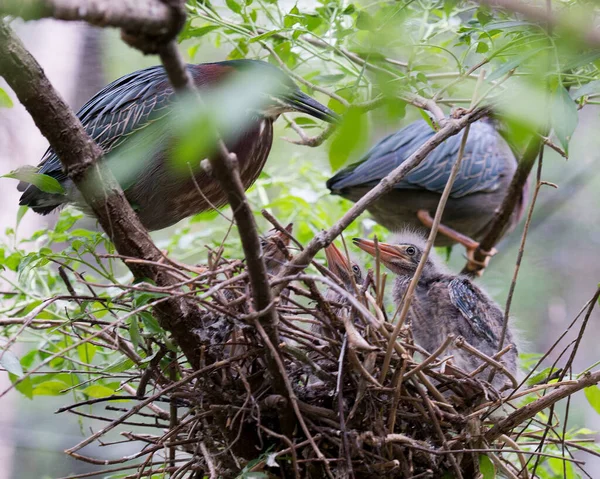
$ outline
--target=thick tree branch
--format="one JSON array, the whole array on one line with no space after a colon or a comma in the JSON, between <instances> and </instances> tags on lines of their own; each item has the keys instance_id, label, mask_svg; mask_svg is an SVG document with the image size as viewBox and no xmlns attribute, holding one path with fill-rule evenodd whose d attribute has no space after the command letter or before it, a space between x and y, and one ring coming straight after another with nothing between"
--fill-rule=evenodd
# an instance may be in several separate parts
<instances>
[{"instance_id":1,"label":"thick tree branch","mask_svg":"<svg viewBox=\"0 0 600 479\"><path fill-rule=\"evenodd\" d=\"M390 173L348 210L344 216L329 229L318 234L312 239L305 249L293 258L282 270L278 276L278 279L291 275L296 274L305 268L319 251L327 246L338 236L376 200L393 189L394 185L407 175L410 171L421 163L427 156L432 151L448 138L455 135L468 125L478 120L490 112L490 107L482 107L466 113L459 119L449 119L444 122L444 126L418 149L404 162ZM286 283L282 282L274 286L274 294L278 294L284 287Z\"/></svg>"},{"instance_id":2,"label":"thick tree branch","mask_svg":"<svg viewBox=\"0 0 600 479\"><path fill-rule=\"evenodd\" d=\"M530 142L518 165L506 195L501 206L497 211L492 222L492 226L487 234L480 243L474 254L474 260L480 264L470 262L463 268L462 273L467 275L474 276L482 269L486 256L483 252L487 251L491 251L504 234L514 211L520 201L526 202L528 199L523 197L529 175L538 156L542 145L542 137L539 135L535 135Z\"/></svg>"},{"instance_id":3,"label":"thick tree branch","mask_svg":"<svg viewBox=\"0 0 600 479\"><path fill-rule=\"evenodd\" d=\"M20 17L26 20L40 19L47 17L68 21L77 21L82 20L94 25L102 27L109 26L121 28L132 34L172 38L177 34L180 27L178 14L170 5L159 0L120 0L116 1L98 0L1 0L0 5L0 13Z\"/></svg>"},{"instance_id":4,"label":"thick tree branch","mask_svg":"<svg viewBox=\"0 0 600 479\"><path fill-rule=\"evenodd\" d=\"M529 419L534 417L537 413L551 406L560 400L565 398L584 388L600 383L600 371L592 373L588 373L573 384L566 385L558 388L551 393L525 406L520 408L501 421L485 433L484 437L490 444L504 434L509 434L513 429Z\"/></svg>"},{"instance_id":5,"label":"thick tree branch","mask_svg":"<svg viewBox=\"0 0 600 479\"><path fill-rule=\"evenodd\" d=\"M168 287L174 284L173 278L162 268L158 268L149 262L159 262L163 256L154 244L126 199L119 185L111 174L99 161L102 157L102 151L87 134L77 117L51 85L41 68L8 26L0 22L0 73L6 80L30 114L43 135L47 138L59 157L64 169L77 186L120 254L145 259L146 263L127 263L135 278L139 280L153 280L158 286ZM164 329L172 333L192 366L197 367L200 362L199 339L189 332L200 324L200 312L194 304L183 298L172 298L154 307L159 321Z\"/></svg>"},{"instance_id":6,"label":"thick tree branch","mask_svg":"<svg viewBox=\"0 0 600 479\"><path fill-rule=\"evenodd\" d=\"M228 202L231 207L241 240L247 265L255 311L260 313L258 319L271 343L276 349L280 341L277 326L278 318L269 283L255 220L252 211L245 195L245 189L240 178L236 155L227 151L221 142L220 154L216 158L211 160L212 173L220 183L228 198ZM266 355L268 359L269 371L274 380L274 388L277 393L291 400L288 394L284 377L285 371L281 371L274 356L277 352L267 348Z\"/></svg>"}]
</instances>

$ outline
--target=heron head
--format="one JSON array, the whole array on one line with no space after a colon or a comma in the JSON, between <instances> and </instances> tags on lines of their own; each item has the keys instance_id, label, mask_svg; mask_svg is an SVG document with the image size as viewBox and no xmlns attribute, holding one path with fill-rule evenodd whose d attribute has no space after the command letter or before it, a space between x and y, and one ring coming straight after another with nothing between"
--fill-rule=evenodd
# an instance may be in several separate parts
<instances>
[{"instance_id":1,"label":"heron head","mask_svg":"<svg viewBox=\"0 0 600 479\"><path fill-rule=\"evenodd\" d=\"M380 243L376 246L375 242L367 239L354 238L353 241L356 246L374 257L377 257L377 248L379 251L379 256L380 260L386 267L399 276L410 276L414 275L423 255L424 246L417 241L401 241L396 244ZM421 275L421 279L426 279L433 275L437 272L437 267L434 255L428 258Z\"/></svg>"},{"instance_id":2,"label":"heron head","mask_svg":"<svg viewBox=\"0 0 600 479\"><path fill-rule=\"evenodd\" d=\"M354 285L362 285L362 271L359 265L352 261L350 261L333 243L325 248L328 269L337 276L341 280L348 291L354 291Z\"/></svg>"},{"instance_id":3,"label":"heron head","mask_svg":"<svg viewBox=\"0 0 600 479\"><path fill-rule=\"evenodd\" d=\"M255 78L258 83L261 97L261 103L258 113L265 117L276 119L280 114L288 112L295 112L307 114L318 119L331 123L335 123L339 121L338 115L311 97L301 91L291 78L283 71L270 63L262 61L245 59L221 62L221 65L232 67L236 72L249 74L246 78L250 81Z\"/></svg>"},{"instance_id":4,"label":"heron head","mask_svg":"<svg viewBox=\"0 0 600 479\"><path fill-rule=\"evenodd\" d=\"M287 234L274 228L270 230L265 236L260 238L260 241L266 268L268 273L273 275L277 274L287 259L286 250L290 242L290 235L293 229L293 223L289 223L285 228Z\"/></svg>"}]
</instances>

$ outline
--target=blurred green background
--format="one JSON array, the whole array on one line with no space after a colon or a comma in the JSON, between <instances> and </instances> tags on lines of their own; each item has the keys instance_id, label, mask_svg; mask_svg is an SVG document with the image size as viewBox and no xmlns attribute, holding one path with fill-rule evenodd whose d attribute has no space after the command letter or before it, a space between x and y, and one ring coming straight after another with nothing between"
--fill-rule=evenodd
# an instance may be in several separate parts
<instances>
[{"instance_id":1,"label":"blurred green background","mask_svg":"<svg viewBox=\"0 0 600 479\"><path fill-rule=\"evenodd\" d=\"M499 90L503 109L514 115L519 125L536 126L551 119L554 129L567 132L571 126L558 113L544 110L538 100L549 83L561 81L574 90L598 80L596 58L572 67L567 61L587 53L579 42L557 42L550 70L546 62L547 38L540 29L494 16L488 11L454 1L356 5L346 2L239 2L229 0L226 5L214 4L215 17L206 4L191 2L191 22L187 27L181 49L191 62L208 62L244 56L267 59L269 52L240 32L240 25L257 35L265 28L274 33L270 45L295 72L355 103L383 95L387 101L383 108L366 114L356 146L342 153L342 160L356 159L381 137L421 117L421 111L395 100L397 94L410 90L428 97L481 59L492 58L486 72L501 80L513 67L518 69ZM600 280L600 134L599 108L591 101L578 112L579 122L568 145L569 161L547 147L544 157L542 179L556 184L558 188L542 187L534 214L511 311L514 327L518 329L522 352L542 353L555 341L594 293ZM318 231L329 226L344 213L351 203L329 195L324 182L341 164L339 155L333 158L331 150L336 137L315 149L284 142L283 137L298 138L283 118L276 123L275 140L268 163L258 182L248 192L262 232L270 229L258 212L267 207L283 224L293 220L295 236L305 243ZM102 424L66 414L52 415L52 411L74 400L74 396L38 396L32 401L13 391L0 402L0 479L25 479L52 478L99 469L67 458L62 452ZM146 57L122 44L117 33L48 21L17 25L17 30L75 109L103 85L124 74L157 63L156 57ZM213 213L206 213L152 235L160 246L191 265L206 258L204 244L217 245L226 233L227 222ZM44 150L43 141L19 106L0 110L0 142L3 174L19 164L36 164ZM363 71L335 53L292 42L276 42L276 34L292 35L296 32L362 53L375 60L384 54L407 63L393 81ZM501 305L505 304L524 224L503 241L480 283ZM579 372L600 359L597 344L599 312L594 311L573 370ZM580 393L572 401L568 425L599 429L599 417ZM15 226L17 203L14 181L2 179L2 230ZM475 81L463 78L444 98L454 106L468 107ZM17 237L24 238L36 230L55 223L57 215L41 218L28 212L19 227ZM384 240L390 234L373 224L365 213L349 230L347 236L379 234ZM456 272L464 265L463 249L455 246L449 262ZM241 256L235 231L226 242L228 255ZM600 470L600 461L591 455L577 456L586 459L588 472ZM342 112L340 105L318 92L308 91L321 101ZM114 457L115 452L97 448L90 453L99 458ZM78 221L77 227L95 229L95 222L88 218ZM319 134L320 126L308 124L307 134ZM559 347L544 364L549 366L561 351ZM135 449L119 450L118 455L134 453ZM563 344L576 337L575 327ZM23 343L18 351L24 354L29 346ZM491 22L506 22L493 28L487 25ZM6 244L14 242L14 236L7 235ZM7 385L6 377L1 375L0 385ZM70 48L64 56L55 53Z\"/></svg>"}]
</instances>

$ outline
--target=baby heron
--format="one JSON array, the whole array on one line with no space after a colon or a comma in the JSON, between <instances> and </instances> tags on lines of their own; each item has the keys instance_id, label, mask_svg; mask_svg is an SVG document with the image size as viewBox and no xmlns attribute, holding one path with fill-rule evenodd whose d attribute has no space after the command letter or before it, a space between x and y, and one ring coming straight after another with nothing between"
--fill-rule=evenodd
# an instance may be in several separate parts
<instances>
[{"instance_id":1,"label":"baby heron","mask_svg":"<svg viewBox=\"0 0 600 479\"><path fill-rule=\"evenodd\" d=\"M453 275L446 269L432 251L428 258L419 280L412 300L409 318L415 342L429 352L433 352L452 334L457 337L462 336L468 344L489 357L493 357L498 351L504 315L500 307L480 288L474 284L466 277ZM420 261L426 244L425 237L411 232L401 232L396 239L395 244L379 243L379 256L382 263L396 275L393 292L394 302L401 304ZM468 351L450 344L449 352L453 355L456 366L468 373L479 367L483 362L480 358ZM506 333L505 345L512 345L511 349L499 359L509 373L514 377L517 372L517 351L510 328ZM376 255L375 245L373 241L355 238L354 243L362 250L374 256ZM509 377L497 371L492 384L499 392L507 386ZM489 370L477 375L478 378L485 379L489 378Z\"/></svg>"}]
</instances>

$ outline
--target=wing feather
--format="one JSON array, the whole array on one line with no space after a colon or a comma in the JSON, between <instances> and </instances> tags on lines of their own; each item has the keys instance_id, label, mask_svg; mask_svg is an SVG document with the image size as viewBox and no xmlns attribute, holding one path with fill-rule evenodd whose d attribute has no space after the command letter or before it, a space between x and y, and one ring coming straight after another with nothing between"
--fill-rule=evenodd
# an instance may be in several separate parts
<instances>
[{"instance_id":1,"label":"wing feather","mask_svg":"<svg viewBox=\"0 0 600 479\"><path fill-rule=\"evenodd\" d=\"M424 120L413 123L380 141L358 162L339 172L327 182L327 187L336 194L346 188L360 186L373 186L394 169L403 163L435 133ZM472 125L467 142L461 167L451 191L451 197L461 197L472 193L493 191L497 188L499 177L503 172L508 161L517 162L507 145L491 124L480 120ZM460 134L446 140L402 180L394 186L398 189L425 189L439 193L443 191L458 153L461 140ZM502 157L510 154L510 158Z\"/></svg>"},{"instance_id":2,"label":"wing feather","mask_svg":"<svg viewBox=\"0 0 600 479\"><path fill-rule=\"evenodd\" d=\"M468 279L457 277L452 280L448 285L449 294L451 302L461 313L476 334L486 340L491 344L497 344L497 337L487 323L487 315L483 305L487 298L482 296Z\"/></svg>"}]
</instances>

